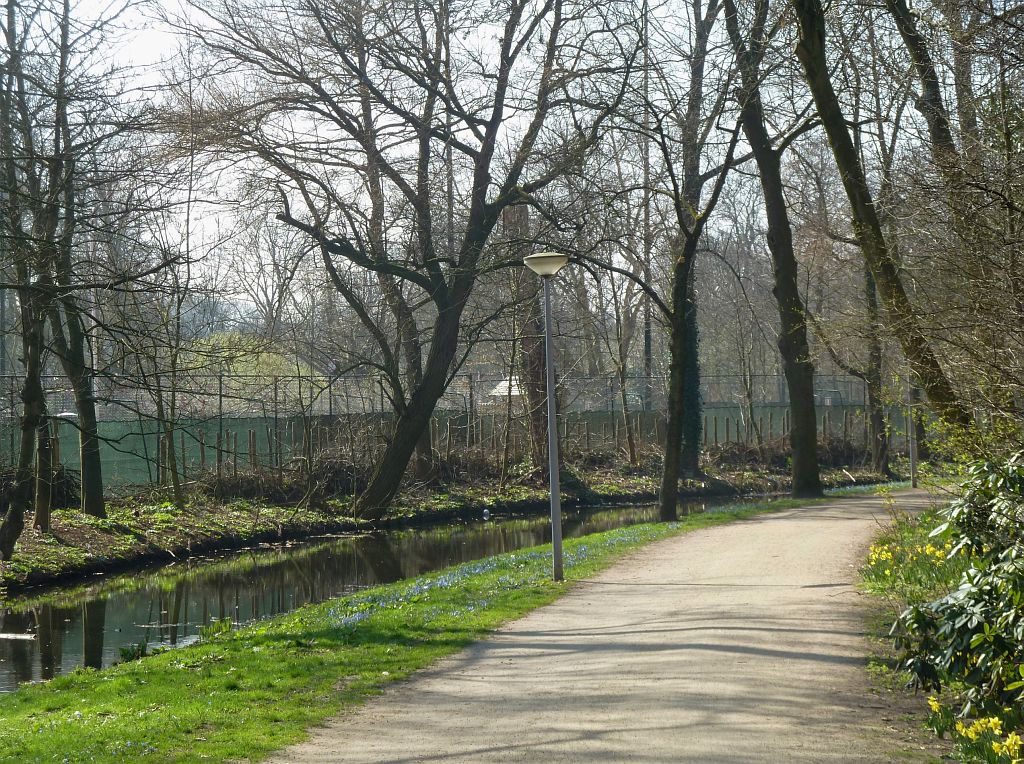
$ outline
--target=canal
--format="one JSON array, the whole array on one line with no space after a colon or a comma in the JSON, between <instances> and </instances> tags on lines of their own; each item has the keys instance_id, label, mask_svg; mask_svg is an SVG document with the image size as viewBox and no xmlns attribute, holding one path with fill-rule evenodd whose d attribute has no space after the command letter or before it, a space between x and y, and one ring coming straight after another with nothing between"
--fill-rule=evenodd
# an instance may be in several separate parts
<instances>
[{"instance_id":1,"label":"canal","mask_svg":"<svg viewBox=\"0 0 1024 764\"><path fill-rule=\"evenodd\" d=\"M364 534L314 538L300 542L272 544L121 575L97 578L94 584L45 591L10 600L0 610L0 692L14 690L19 683L49 679L82 666L100 668L122 660L122 650L145 643L148 649L184 645L197 638L200 628L214 619L230 618L236 624L247 623L368 587L412 577L462 562L550 542L550 523L547 517L518 517L487 520L482 519L441 527L391 530ZM563 534L569 538L658 519L656 506L564 511ZM706 503L681 506L680 511L704 512Z\"/></svg>"}]
</instances>

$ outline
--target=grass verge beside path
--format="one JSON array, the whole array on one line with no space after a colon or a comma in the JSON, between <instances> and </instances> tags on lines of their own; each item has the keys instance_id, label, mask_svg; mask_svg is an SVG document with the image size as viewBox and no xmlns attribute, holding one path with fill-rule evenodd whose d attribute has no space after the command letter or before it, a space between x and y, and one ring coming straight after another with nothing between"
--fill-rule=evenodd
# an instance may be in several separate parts
<instances>
[{"instance_id":1,"label":"grass verge beside path","mask_svg":"<svg viewBox=\"0 0 1024 764\"><path fill-rule=\"evenodd\" d=\"M998 718L955 719L955 710L962 705L961 687L946 685L941 693L925 694L908 689L912 674L900 669L888 631L895 620L908 606L936 600L957 589L964 573L977 562L966 551L956 552L952 529L931 535L945 520L936 506L915 515L893 511L891 522L884 528L871 548L861 574L862 586L884 604L872 618L869 628L879 653L868 668L892 704L905 709L906 732L920 748L933 754L932 761L954 758L959 761L992 764L1020 764L1024 746L1017 732L1006 728ZM939 733L940 739L927 732Z\"/></svg>"},{"instance_id":2,"label":"grass verge beside path","mask_svg":"<svg viewBox=\"0 0 1024 764\"><path fill-rule=\"evenodd\" d=\"M868 667L875 690L887 707L887 713L894 721L894 728L905 742L907 751L915 750L922 760L937 762L948 757L953 747L946 741L937 739L925 729L928 713L925 696L909 688L910 674L900 669L889 631L894 621L909 603L927 601L946 593L957 581L964 562L963 558L948 559L948 538L930 538L929 534L939 523L937 506L916 514L900 512L897 502L890 500L890 520L882 529L872 545L861 571L861 585L872 597L873 601L869 607L867 630L874 654L870 657Z\"/></svg>"},{"instance_id":3,"label":"grass verge beside path","mask_svg":"<svg viewBox=\"0 0 1024 764\"><path fill-rule=\"evenodd\" d=\"M779 500L690 516L677 523L632 526L565 542L566 584L550 582L550 546L538 547L472 562L411 580L367 590L234 631L210 634L201 643L99 671L81 670L40 685L27 685L0 699L0 761L114 762L144 756L150 761L253 760L301 739L309 727L379 692L386 685L459 650L503 624L556 599L573 581L589 577L641 546L672 535L817 501Z\"/></svg>"}]
</instances>

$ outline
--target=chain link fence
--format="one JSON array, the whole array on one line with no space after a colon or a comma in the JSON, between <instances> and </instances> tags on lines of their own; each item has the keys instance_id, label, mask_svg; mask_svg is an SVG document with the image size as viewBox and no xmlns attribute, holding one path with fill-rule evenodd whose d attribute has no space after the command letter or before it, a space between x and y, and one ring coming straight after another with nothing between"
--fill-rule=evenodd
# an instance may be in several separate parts
<instances>
[{"instance_id":1,"label":"chain link fence","mask_svg":"<svg viewBox=\"0 0 1024 764\"><path fill-rule=\"evenodd\" d=\"M174 438L176 469L186 480L206 471L272 467L280 469L327 455L358 465L372 465L389 439L395 416L385 383L377 376L262 376L223 374L152 378L137 380L107 376L96 380L97 407L105 480L112 489L167 481L167 438ZM530 447L525 399L517 379L468 373L455 375L435 411L430 428L430 446L438 459L473 458L513 463L527 457ZM559 380L559 425L567 452L615 451L625 447L627 417L639 449L659 444L665 427L665 378L627 378L624 394L616 377L571 377ZM709 445L781 438L788 432L788 400L783 376L710 375L702 379L706 441ZM818 376L816 394L822 430L829 435L866 443L864 416L865 389L862 381L854 377ZM76 415L73 396L65 378L56 376L43 379L61 463L72 469L78 468ZM17 459L20 378L0 377L0 460L9 465Z\"/></svg>"}]
</instances>

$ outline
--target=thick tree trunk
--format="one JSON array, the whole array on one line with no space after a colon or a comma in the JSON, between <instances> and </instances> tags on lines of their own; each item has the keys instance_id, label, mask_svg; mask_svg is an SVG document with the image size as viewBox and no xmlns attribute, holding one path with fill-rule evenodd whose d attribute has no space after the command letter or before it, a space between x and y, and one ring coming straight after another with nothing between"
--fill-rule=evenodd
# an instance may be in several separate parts
<instances>
[{"instance_id":1,"label":"thick tree trunk","mask_svg":"<svg viewBox=\"0 0 1024 764\"><path fill-rule=\"evenodd\" d=\"M667 416L664 449L664 460L660 490L659 519L665 522L675 521L677 517L678 489L683 431L682 410L684 405L685 347L685 330L680 319L672 320L669 337L670 353L670 360L667 396Z\"/></svg>"},{"instance_id":2,"label":"thick tree trunk","mask_svg":"<svg viewBox=\"0 0 1024 764\"><path fill-rule=\"evenodd\" d=\"M92 368L87 359L85 334L81 324L81 317L77 307L70 297L61 301L67 330L66 336L57 309L50 312L50 326L56 353L71 384L76 407L81 471L81 510L86 514L101 518L106 517L102 463L99 446L98 423Z\"/></svg>"},{"instance_id":3,"label":"thick tree trunk","mask_svg":"<svg viewBox=\"0 0 1024 764\"><path fill-rule=\"evenodd\" d=\"M694 285L691 266L685 301L683 306L684 348L683 407L682 411L683 431L683 439L680 466L683 476L691 478L696 478L702 475L700 463L702 432L702 405L700 383L699 335Z\"/></svg>"},{"instance_id":4,"label":"thick tree trunk","mask_svg":"<svg viewBox=\"0 0 1024 764\"><path fill-rule=\"evenodd\" d=\"M44 344L42 311L40 305L44 298L37 290L21 289L19 295L21 306L22 336L22 358L25 369L25 377L21 393L23 412L21 420L19 456L13 483L5 488L6 510L0 523L0 561L11 560L16 543L24 528L25 516L32 500L33 488L33 472L38 430L45 417L45 395L41 382L42 354Z\"/></svg>"},{"instance_id":5,"label":"thick tree trunk","mask_svg":"<svg viewBox=\"0 0 1024 764\"><path fill-rule=\"evenodd\" d=\"M357 516L372 519L380 517L395 497L417 442L429 426L429 422L437 402L444 392L449 370L457 352L460 322L465 300L464 296L455 300L439 315L421 383L412 393L403 413L397 419L393 436L379 460L366 488L358 498L354 509Z\"/></svg>"},{"instance_id":6,"label":"thick tree trunk","mask_svg":"<svg viewBox=\"0 0 1024 764\"><path fill-rule=\"evenodd\" d=\"M81 510L86 514L100 518L106 518L102 464L94 391L94 385L91 373L87 373L84 379L75 385L76 406L79 417L79 445L81 464Z\"/></svg>"},{"instance_id":7,"label":"thick tree trunk","mask_svg":"<svg viewBox=\"0 0 1024 764\"><path fill-rule=\"evenodd\" d=\"M945 174L951 172L957 164L959 157L953 136L948 113L942 97L942 84L937 72L925 39L918 30L915 17L905 0L885 0L885 5L893 19L908 51L922 89L915 102L927 125L934 158Z\"/></svg>"},{"instance_id":8,"label":"thick tree trunk","mask_svg":"<svg viewBox=\"0 0 1024 764\"><path fill-rule=\"evenodd\" d=\"M677 519L678 483L683 467L683 445L687 400L687 377L691 360L687 358L688 344L691 340L687 323L687 316L685 308L690 292L697 238L690 237L683 245L673 266L672 299L674 311L671 317L669 337L670 360L667 396L667 411L666 438L664 446L664 463L660 493L659 516L662 521L673 521Z\"/></svg>"},{"instance_id":9,"label":"thick tree trunk","mask_svg":"<svg viewBox=\"0 0 1024 764\"><path fill-rule=\"evenodd\" d=\"M767 220L767 243L771 258L774 280L773 291L780 316L780 331L777 343L788 390L791 425L789 436L792 455L792 495L796 497L816 497L822 495L817 448L817 420L814 399L814 369L810 356L804 305L799 292L797 263L781 174L781 157L772 144L767 128L758 85L757 69L752 56L743 46L734 27L735 9L730 4L726 11L732 18L727 18L735 46L740 48L744 96L741 114L742 126L758 167Z\"/></svg>"},{"instance_id":10,"label":"thick tree trunk","mask_svg":"<svg viewBox=\"0 0 1024 764\"><path fill-rule=\"evenodd\" d=\"M828 136L851 208L855 233L874 276L889 319L890 328L899 341L914 374L937 413L950 424L965 428L973 426L970 414L960 403L931 345L922 331L885 240L865 172L855 148L829 75L825 47L825 19L820 0L792 0L800 28L800 38L796 49L823 126Z\"/></svg>"}]
</instances>

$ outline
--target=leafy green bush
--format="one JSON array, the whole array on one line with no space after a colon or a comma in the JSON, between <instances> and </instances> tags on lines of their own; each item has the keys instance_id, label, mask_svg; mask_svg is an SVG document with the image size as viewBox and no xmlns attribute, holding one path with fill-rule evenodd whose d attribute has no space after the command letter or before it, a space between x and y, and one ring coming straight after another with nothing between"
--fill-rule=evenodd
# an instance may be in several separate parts
<instances>
[{"instance_id":1,"label":"leafy green bush","mask_svg":"<svg viewBox=\"0 0 1024 764\"><path fill-rule=\"evenodd\" d=\"M121 662L125 662L138 660L148 655L148 647L146 641L140 641L139 643L126 645L119 648Z\"/></svg>"},{"instance_id":2,"label":"leafy green bush","mask_svg":"<svg viewBox=\"0 0 1024 764\"><path fill-rule=\"evenodd\" d=\"M200 626L199 631L200 640L206 642L215 640L231 633L234 625L231 618L227 618L217 619L215 618L210 620L209 624Z\"/></svg>"},{"instance_id":3,"label":"leafy green bush","mask_svg":"<svg viewBox=\"0 0 1024 764\"><path fill-rule=\"evenodd\" d=\"M955 591L935 601L906 609L893 627L897 648L904 652L904 666L925 689L941 689L943 683L955 683L965 701L960 715L966 716L985 714L998 718L1010 729L1019 727L1022 721L1021 703L1024 699L1024 452L1019 452L1002 463L980 462L970 466L959 497L943 512L946 521L933 531L933 536L949 535L952 545L950 556L963 554L972 560Z\"/></svg>"}]
</instances>

